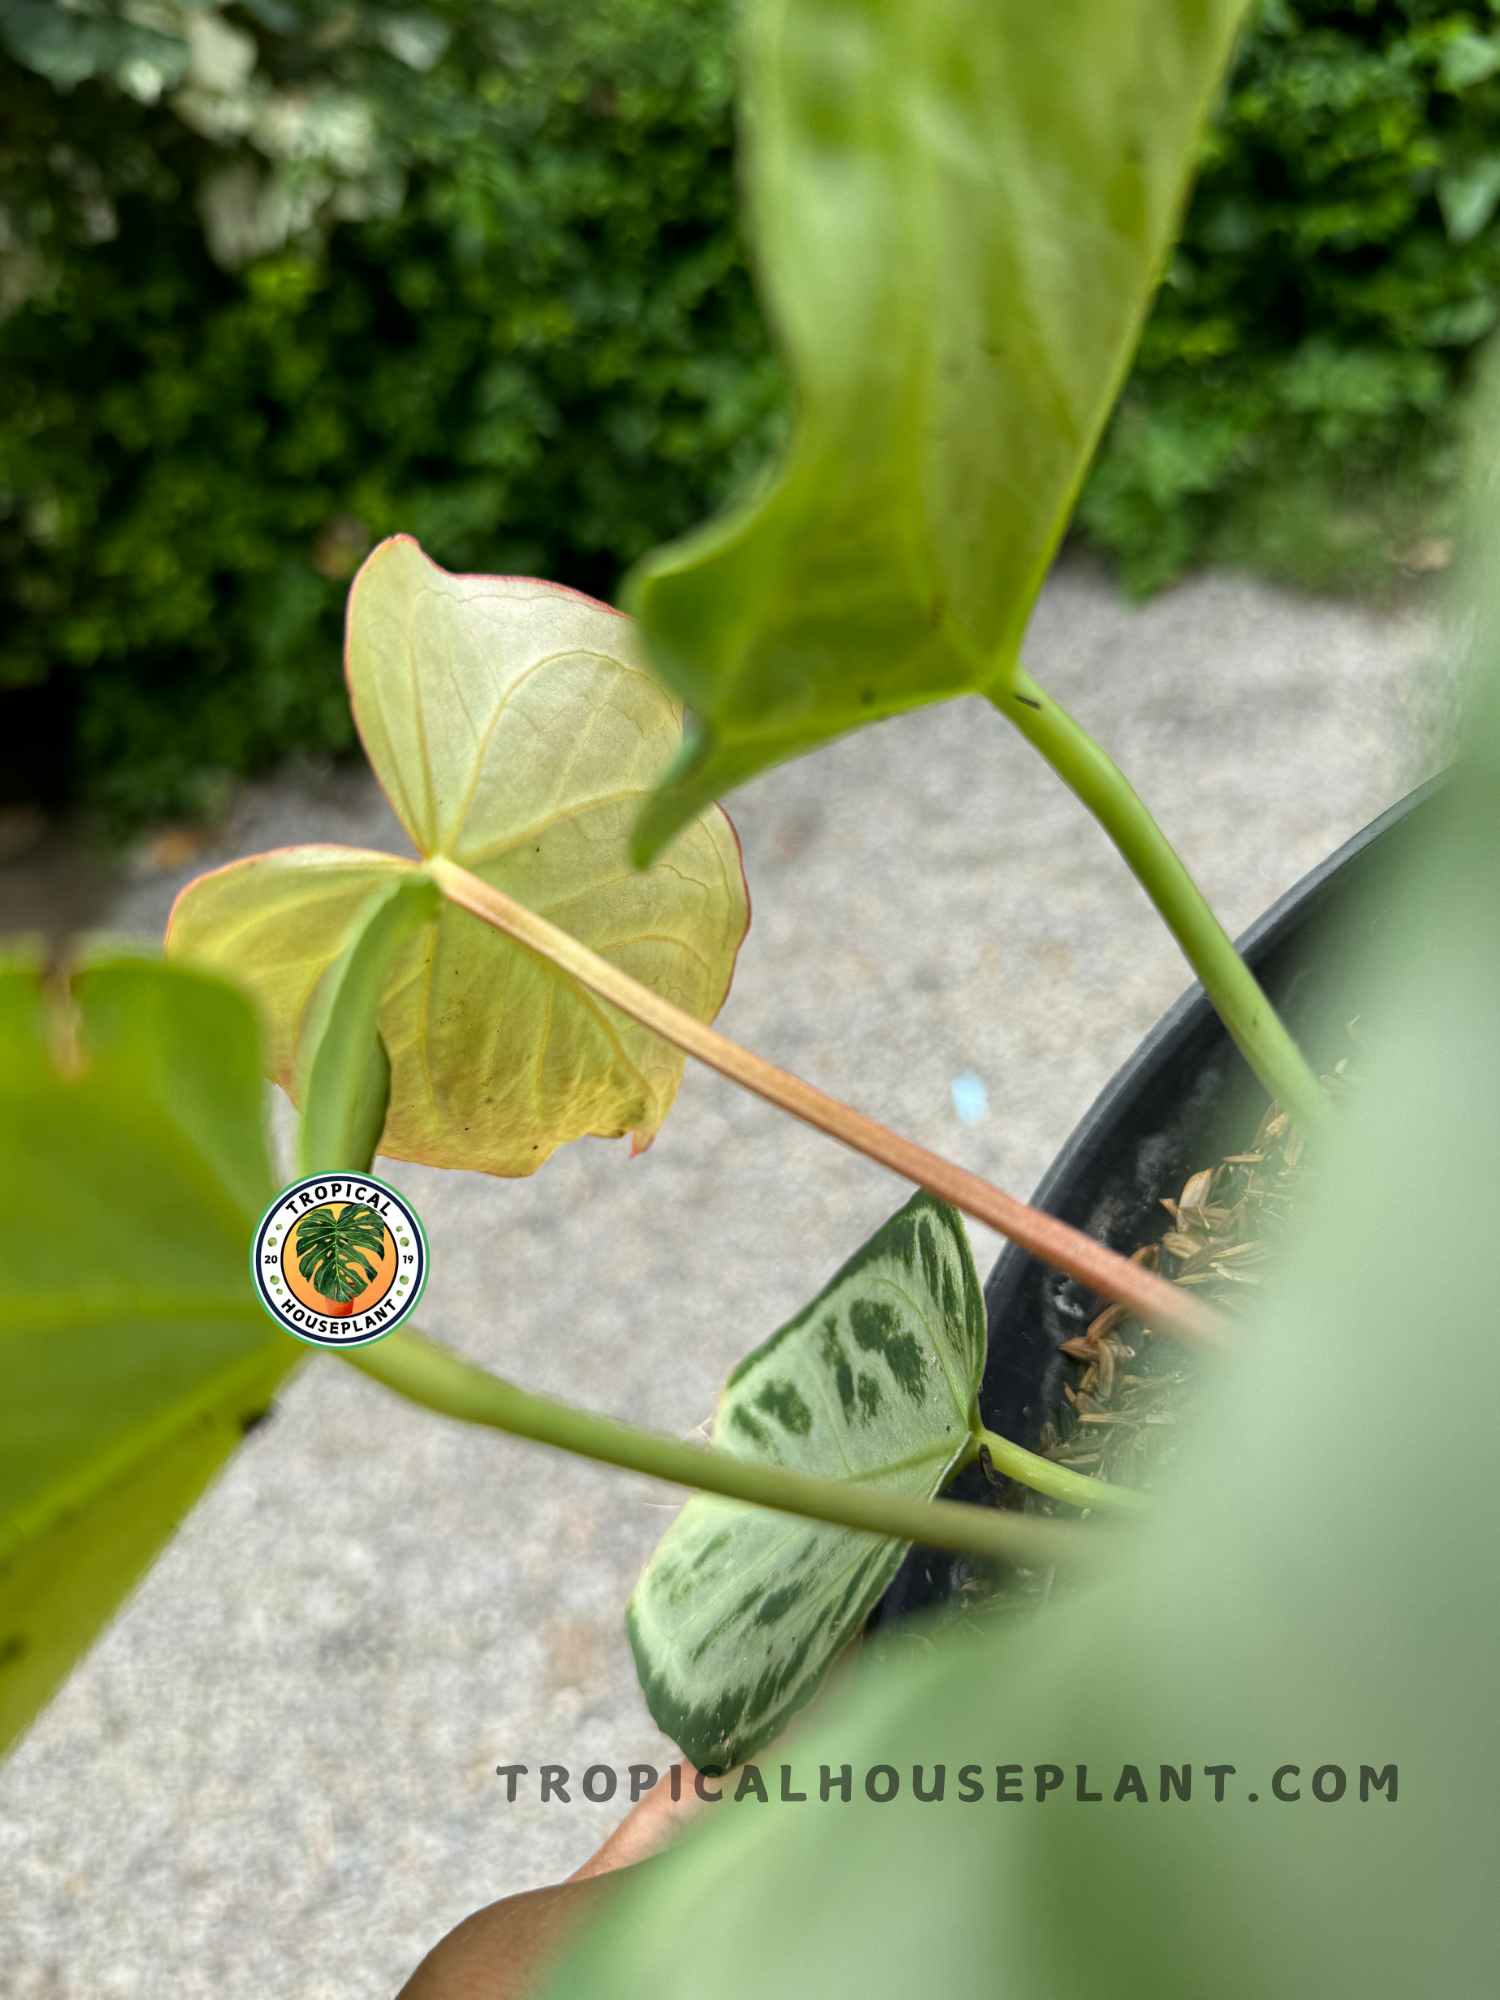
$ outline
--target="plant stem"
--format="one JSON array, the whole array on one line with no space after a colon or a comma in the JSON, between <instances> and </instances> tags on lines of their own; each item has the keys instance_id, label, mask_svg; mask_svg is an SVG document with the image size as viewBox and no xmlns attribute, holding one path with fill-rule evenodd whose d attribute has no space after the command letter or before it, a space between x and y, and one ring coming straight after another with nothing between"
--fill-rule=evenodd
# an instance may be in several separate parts
<instances>
[{"instance_id":1,"label":"plant stem","mask_svg":"<svg viewBox=\"0 0 1500 2000\"><path fill-rule=\"evenodd\" d=\"M1151 1509L1148 1499L1128 1488L1113 1486L1101 1480L1072 1471L1025 1449L986 1429L980 1429L979 1442L987 1448L994 1468L1013 1480L1051 1498L1074 1507L1139 1513Z\"/></svg>"},{"instance_id":2,"label":"plant stem","mask_svg":"<svg viewBox=\"0 0 1500 2000\"><path fill-rule=\"evenodd\" d=\"M914 1542L1039 1567L1058 1560L1089 1559L1096 1552L1076 1528L954 1502L907 1498L867 1484L826 1479L736 1457L603 1417L536 1394L467 1363L419 1333L400 1329L371 1346L347 1351L341 1358L373 1379L440 1414L478 1424L661 1479L792 1514Z\"/></svg>"},{"instance_id":3,"label":"plant stem","mask_svg":"<svg viewBox=\"0 0 1500 2000\"><path fill-rule=\"evenodd\" d=\"M728 1078L937 1196L1103 1296L1123 1304L1152 1327L1212 1344L1222 1340L1225 1322L1198 1300L1080 1231L1025 1204L977 1176L910 1141L733 1042L646 987L537 914L448 859L434 856L426 864L444 896L542 957L635 1020Z\"/></svg>"},{"instance_id":4,"label":"plant stem","mask_svg":"<svg viewBox=\"0 0 1500 2000\"><path fill-rule=\"evenodd\" d=\"M1103 827L1165 921L1234 1042L1265 1088L1307 1130L1317 1130L1327 1123L1327 1101L1312 1070L1167 839L1117 765L1071 715L1022 669L1016 668L1005 690L990 693L992 701L1048 762Z\"/></svg>"}]
</instances>

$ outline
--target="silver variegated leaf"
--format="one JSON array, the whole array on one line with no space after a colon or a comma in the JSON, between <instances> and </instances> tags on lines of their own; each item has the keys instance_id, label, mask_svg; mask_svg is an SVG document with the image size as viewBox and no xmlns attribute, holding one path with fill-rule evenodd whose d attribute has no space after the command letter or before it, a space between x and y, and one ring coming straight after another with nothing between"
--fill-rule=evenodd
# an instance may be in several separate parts
<instances>
[{"instance_id":1,"label":"silver variegated leaf","mask_svg":"<svg viewBox=\"0 0 1500 2000\"><path fill-rule=\"evenodd\" d=\"M970 1454L987 1339L983 1301L967 1239L957 1211L919 1192L848 1261L816 1299L743 1361L729 1378L717 1414L712 1442L717 1449L826 1477L866 1482L903 1495L931 1498ZM909 1544L871 1533L816 1523L708 1494L688 1502L647 1565L627 1612L627 1625L642 1688L654 1719L696 1765L728 1769L757 1753L815 1693L834 1657L859 1628L898 1568Z\"/></svg>"}]
</instances>

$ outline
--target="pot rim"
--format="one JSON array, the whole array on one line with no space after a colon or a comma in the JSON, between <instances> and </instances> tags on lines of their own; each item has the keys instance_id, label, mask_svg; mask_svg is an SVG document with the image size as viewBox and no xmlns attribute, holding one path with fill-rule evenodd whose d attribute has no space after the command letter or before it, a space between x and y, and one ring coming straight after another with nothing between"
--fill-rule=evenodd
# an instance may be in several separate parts
<instances>
[{"instance_id":1,"label":"pot rim","mask_svg":"<svg viewBox=\"0 0 1500 2000\"><path fill-rule=\"evenodd\" d=\"M1444 788L1451 774L1448 766L1392 805L1312 868L1277 899L1235 940L1236 949L1253 970L1305 925L1350 864L1378 844L1386 834ZM1082 1150L1125 1109L1144 1073L1155 1066L1164 1048L1198 1027L1215 1012L1201 982L1194 980L1158 1020L1103 1087L1076 1123L1030 1197L1031 1205L1052 1214L1051 1204ZM986 1296L1013 1262L1030 1254L1011 1242L1001 1249L985 1283Z\"/></svg>"}]
</instances>

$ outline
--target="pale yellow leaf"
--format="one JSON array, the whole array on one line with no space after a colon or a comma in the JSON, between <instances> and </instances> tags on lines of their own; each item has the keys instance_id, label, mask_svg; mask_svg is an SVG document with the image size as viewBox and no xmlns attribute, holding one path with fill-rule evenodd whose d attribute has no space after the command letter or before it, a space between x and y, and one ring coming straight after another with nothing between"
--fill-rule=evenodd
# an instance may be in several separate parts
<instances>
[{"instance_id":1,"label":"pale yellow leaf","mask_svg":"<svg viewBox=\"0 0 1500 2000\"><path fill-rule=\"evenodd\" d=\"M720 808L701 813L651 868L633 870L626 845L634 813L682 742L682 709L647 671L632 621L570 590L533 580L449 575L401 536L375 550L351 589L347 667L357 723L374 767L420 856L445 854L557 924L660 994L707 1021L723 1004L749 913L736 836ZM391 1105L379 1148L386 1156L510 1175L531 1173L558 1145L578 1136L631 1134L647 1145L669 1110L681 1078L683 1056L467 913L450 906L398 956L379 1016L392 1066ZM236 978L256 995L266 1016L271 1073L296 1097L300 1031L313 990L370 895L410 862L361 850L308 846L256 857L198 879L180 897L169 931L168 952Z\"/></svg>"}]
</instances>

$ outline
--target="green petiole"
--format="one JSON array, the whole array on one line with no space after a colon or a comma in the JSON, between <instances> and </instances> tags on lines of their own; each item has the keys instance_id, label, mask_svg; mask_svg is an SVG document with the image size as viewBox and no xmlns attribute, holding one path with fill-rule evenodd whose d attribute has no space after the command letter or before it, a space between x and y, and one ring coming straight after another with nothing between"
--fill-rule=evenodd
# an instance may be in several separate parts
<instances>
[{"instance_id":1,"label":"green petiole","mask_svg":"<svg viewBox=\"0 0 1500 2000\"><path fill-rule=\"evenodd\" d=\"M1080 1508L1138 1514L1150 1510L1150 1501L1142 1494L1069 1470L981 1427L976 1436L976 1445L987 1448L994 1468L1016 1482L1064 1504Z\"/></svg>"},{"instance_id":2,"label":"green petiole","mask_svg":"<svg viewBox=\"0 0 1500 2000\"><path fill-rule=\"evenodd\" d=\"M907 1498L869 1485L812 1476L692 1444L594 1414L529 1391L470 1364L418 1333L401 1328L373 1346L348 1351L340 1358L403 1396L438 1412L681 1485L847 1527L1034 1567L1108 1557L1109 1547L1069 1526L949 1501ZM1120 1493L1021 1454L1024 1459L1091 1491L1089 1499L1071 1503L1108 1506Z\"/></svg>"},{"instance_id":3,"label":"green petiole","mask_svg":"<svg viewBox=\"0 0 1500 2000\"><path fill-rule=\"evenodd\" d=\"M1041 754L1103 827L1167 924L1236 1045L1270 1095L1306 1130L1317 1130L1326 1123L1327 1102L1313 1072L1177 854L1119 768L1082 726L1019 666L989 698Z\"/></svg>"}]
</instances>

